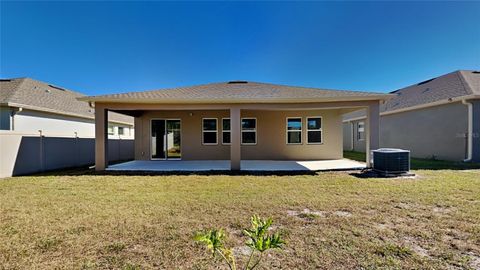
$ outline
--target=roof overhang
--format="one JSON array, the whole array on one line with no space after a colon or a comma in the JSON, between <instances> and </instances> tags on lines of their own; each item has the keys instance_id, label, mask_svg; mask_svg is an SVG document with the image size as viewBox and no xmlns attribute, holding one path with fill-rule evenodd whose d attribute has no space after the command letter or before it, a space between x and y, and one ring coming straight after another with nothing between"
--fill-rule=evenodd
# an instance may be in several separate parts
<instances>
[{"instance_id":1,"label":"roof overhang","mask_svg":"<svg viewBox=\"0 0 480 270\"><path fill-rule=\"evenodd\" d=\"M349 101L385 101L397 96L394 94L377 94L379 95L356 96L324 97L326 98L311 98L307 99L295 98L282 99L274 98L248 99L238 99L232 98L220 99L150 99L128 98L108 98L91 96L76 98L81 101L104 103L120 103L153 104L251 104L294 103L311 103L326 102Z\"/></svg>"}]
</instances>

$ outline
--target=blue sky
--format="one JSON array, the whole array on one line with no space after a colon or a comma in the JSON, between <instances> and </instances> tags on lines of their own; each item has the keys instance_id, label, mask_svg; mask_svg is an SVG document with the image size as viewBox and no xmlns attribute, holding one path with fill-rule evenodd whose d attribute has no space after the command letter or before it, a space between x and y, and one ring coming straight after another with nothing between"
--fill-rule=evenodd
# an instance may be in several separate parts
<instances>
[{"instance_id":1,"label":"blue sky","mask_svg":"<svg viewBox=\"0 0 480 270\"><path fill-rule=\"evenodd\" d=\"M230 80L245 80L327 88L378 91L383 93L459 69L480 69L480 29L479 24L480 2L231 2L7 2L1 1L0 77L4 78L15 77L30 77L89 94L97 94L152 89Z\"/></svg>"}]
</instances>

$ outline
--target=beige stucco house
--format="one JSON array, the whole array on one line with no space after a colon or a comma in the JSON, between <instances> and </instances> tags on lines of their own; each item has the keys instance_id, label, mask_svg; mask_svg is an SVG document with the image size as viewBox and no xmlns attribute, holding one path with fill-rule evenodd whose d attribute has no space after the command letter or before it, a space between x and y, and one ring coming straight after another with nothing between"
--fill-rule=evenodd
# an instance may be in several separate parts
<instances>
[{"instance_id":1,"label":"beige stucco house","mask_svg":"<svg viewBox=\"0 0 480 270\"><path fill-rule=\"evenodd\" d=\"M379 144L379 105L390 95L366 92L330 90L269 84L243 81L222 82L189 87L85 97L78 98L95 106L96 136L96 170L103 170L108 166L106 136L107 125L106 116L111 111L133 116L135 120L135 160L230 160L232 170L241 170L241 160L314 160L340 159L343 155L342 124L342 115L346 113L364 108L367 112L366 131L367 148L376 149Z\"/></svg>"},{"instance_id":2,"label":"beige stucco house","mask_svg":"<svg viewBox=\"0 0 480 270\"><path fill-rule=\"evenodd\" d=\"M380 107L380 147L390 147L408 149L413 157L424 158L434 158L443 160L480 162L480 71L459 70L391 92L395 96ZM344 149L365 152L366 148L365 132L366 114L364 109L344 115L343 123Z\"/></svg>"}]
</instances>

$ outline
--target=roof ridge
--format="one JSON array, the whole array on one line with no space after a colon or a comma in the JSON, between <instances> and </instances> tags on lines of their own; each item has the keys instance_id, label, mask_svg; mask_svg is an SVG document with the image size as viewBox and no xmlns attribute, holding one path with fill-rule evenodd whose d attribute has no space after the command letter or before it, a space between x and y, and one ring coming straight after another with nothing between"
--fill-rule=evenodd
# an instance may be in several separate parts
<instances>
[{"instance_id":1,"label":"roof ridge","mask_svg":"<svg viewBox=\"0 0 480 270\"><path fill-rule=\"evenodd\" d=\"M459 78L460 81L462 85L466 91L466 92L470 92L471 94L475 94L476 92L470 85L467 81L465 77L462 73L462 70L457 70L456 73Z\"/></svg>"},{"instance_id":2,"label":"roof ridge","mask_svg":"<svg viewBox=\"0 0 480 270\"><path fill-rule=\"evenodd\" d=\"M10 93L9 94L5 100L7 103L13 100L13 99L19 91L19 90L23 85L24 84L27 77L23 77L21 78L9 79L12 80L20 80L20 82L16 88Z\"/></svg>"}]
</instances>

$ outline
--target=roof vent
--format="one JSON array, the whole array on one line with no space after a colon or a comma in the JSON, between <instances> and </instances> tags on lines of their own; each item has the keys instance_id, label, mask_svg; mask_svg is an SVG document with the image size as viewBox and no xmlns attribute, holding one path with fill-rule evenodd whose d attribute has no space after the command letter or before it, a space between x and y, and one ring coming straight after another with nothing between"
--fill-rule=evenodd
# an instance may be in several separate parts
<instances>
[{"instance_id":1,"label":"roof vent","mask_svg":"<svg viewBox=\"0 0 480 270\"><path fill-rule=\"evenodd\" d=\"M434 78L424 81L421 82L416 85L419 85L426 84L427 83L434 80L436 78Z\"/></svg>"},{"instance_id":2,"label":"roof vent","mask_svg":"<svg viewBox=\"0 0 480 270\"><path fill-rule=\"evenodd\" d=\"M62 91L66 91L66 90L60 87L59 87L52 85L49 84L48 86L52 88L57 89Z\"/></svg>"},{"instance_id":3,"label":"roof vent","mask_svg":"<svg viewBox=\"0 0 480 270\"><path fill-rule=\"evenodd\" d=\"M228 84L246 84L249 82L245 81L229 81Z\"/></svg>"}]
</instances>

